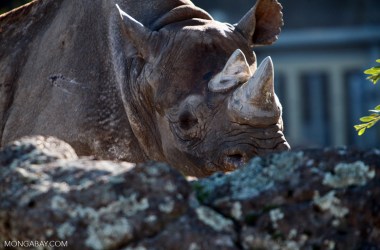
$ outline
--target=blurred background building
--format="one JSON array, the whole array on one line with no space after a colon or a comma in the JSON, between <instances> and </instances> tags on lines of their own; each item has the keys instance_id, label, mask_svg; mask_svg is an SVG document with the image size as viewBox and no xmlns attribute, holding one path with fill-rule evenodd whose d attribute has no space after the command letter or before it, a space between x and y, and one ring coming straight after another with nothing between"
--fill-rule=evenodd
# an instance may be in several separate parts
<instances>
[{"instance_id":1,"label":"blurred background building","mask_svg":"<svg viewBox=\"0 0 380 250\"><path fill-rule=\"evenodd\" d=\"M283 105L286 135L293 148L302 147L324 146L353 145L363 148L380 147L380 124L366 131L360 138L352 126L359 123L359 118L368 114L368 110L373 108L380 103L380 84L374 85L365 79L364 70L375 65L375 60L380 58L380 0L279 0L283 6L285 25L278 41L275 45L255 48L259 63L268 55L272 57L275 67L276 91ZM217 20L224 22L236 23L254 4L255 0L216 0L210 1L192 0L196 5L205 9ZM0 5L0 13L26 2L28 0L1 0Z\"/></svg>"},{"instance_id":2,"label":"blurred background building","mask_svg":"<svg viewBox=\"0 0 380 250\"><path fill-rule=\"evenodd\" d=\"M368 81L363 73L365 69L376 65L375 60L380 58L380 0L279 0L283 6L284 22L283 31L275 45L255 48L259 64L268 54L272 57L275 67L276 91L283 105L286 136L293 147L353 145L363 148L380 147L380 124L366 131L364 135L358 136L353 126L359 123L359 118L368 114L368 110L373 108L380 103L380 84L374 85ZM219 0L209 1L193 0L195 4L209 11L216 20L235 23L254 5L255 0Z\"/></svg>"}]
</instances>

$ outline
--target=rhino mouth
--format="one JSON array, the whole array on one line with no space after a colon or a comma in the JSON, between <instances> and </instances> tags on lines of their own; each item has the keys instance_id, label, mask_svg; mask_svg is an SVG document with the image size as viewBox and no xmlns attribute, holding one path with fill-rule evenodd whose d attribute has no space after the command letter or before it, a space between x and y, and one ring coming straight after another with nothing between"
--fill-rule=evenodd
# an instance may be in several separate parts
<instances>
[{"instance_id":1,"label":"rhino mouth","mask_svg":"<svg viewBox=\"0 0 380 250\"><path fill-rule=\"evenodd\" d=\"M290 147L283 134L280 130L276 133L276 137L267 139L260 139L254 140L248 143L246 142L241 142L236 145L231 147L223 152L219 158L217 165L220 167L219 171L221 170L225 172L233 171L243 166L252 158L256 156L263 156L267 154L272 153L289 150Z\"/></svg>"},{"instance_id":2,"label":"rhino mouth","mask_svg":"<svg viewBox=\"0 0 380 250\"><path fill-rule=\"evenodd\" d=\"M224 170L225 171L232 171L237 169L241 167L246 163L248 162L249 158L247 154L239 150L235 150L237 149L230 151L226 152L222 158L221 163L222 167Z\"/></svg>"}]
</instances>

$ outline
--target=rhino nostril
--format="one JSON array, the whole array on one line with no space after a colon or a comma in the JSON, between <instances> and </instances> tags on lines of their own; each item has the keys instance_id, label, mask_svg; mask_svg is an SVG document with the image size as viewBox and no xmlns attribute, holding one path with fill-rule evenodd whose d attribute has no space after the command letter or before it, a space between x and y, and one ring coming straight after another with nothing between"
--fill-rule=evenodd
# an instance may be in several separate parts
<instances>
[{"instance_id":1,"label":"rhino nostril","mask_svg":"<svg viewBox=\"0 0 380 250\"><path fill-rule=\"evenodd\" d=\"M242 154L238 153L233 153L235 154L228 154L224 156L224 166L225 170L230 171L234 170L240 167L244 164L244 157Z\"/></svg>"},{"instance_id":2,"label":"rhino nostril","mask_svg":"<svg viewBox=\"0 0 380 250\"><path fill-rule=\"evenodd\" d=\"M243 155L241 154L233 154L231 155L227 155L227 156L231 161L236 162L241 162L243 159Z\"/></svg>"}]
</instances>

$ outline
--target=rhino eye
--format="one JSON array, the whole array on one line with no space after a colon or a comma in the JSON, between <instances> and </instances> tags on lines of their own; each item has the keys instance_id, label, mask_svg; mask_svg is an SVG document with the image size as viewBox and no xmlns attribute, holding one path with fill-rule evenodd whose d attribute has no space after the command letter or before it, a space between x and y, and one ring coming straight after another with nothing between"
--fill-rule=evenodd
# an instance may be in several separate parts
<instances>
[{"instance_id":1,"label":"rhino eye","mask_svg":"<svg viewBox=\"0 0 380 250\"><path fill-rule=\"evenodd\" d=\"M183 113L179 116L179 127L184 130L188 130L195 126L198 122L197 118L189 112L187 111Z\"/></svg>"}]
</instances>

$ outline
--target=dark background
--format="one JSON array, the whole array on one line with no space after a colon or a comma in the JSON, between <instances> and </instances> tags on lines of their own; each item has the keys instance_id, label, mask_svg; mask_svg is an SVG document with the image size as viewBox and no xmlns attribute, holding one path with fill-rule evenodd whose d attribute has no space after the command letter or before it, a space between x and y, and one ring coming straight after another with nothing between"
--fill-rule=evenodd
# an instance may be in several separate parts
<instances>
[{"instance_id":1,"label":"dark background","mask_svg":"<svg viewBox=\"0 0 380 250\"><path fill-rule=\"evenodd\" d=\"M380 0L277 0L282 4L283 8L285 24L285 29L300 29L310 27L328 28L334 26L345 27L349 27L353 25L364 25L379 24L380 20ZM219 0L213 1L193 0L194 4L203 8L210 12L215 19L232 23L236 23L254 4L256 0Z\"/></svg>"},{"instance_id":2,"label":"dark background","mask_svg":"<svg viewBox=\"0 0 380 250\"><path fill-rule=\"evenodd\" d=\"M10 10L28 2L30 2L27 0L1 0L0 3L0 14Z\"/></svg>"}]
</instances>

